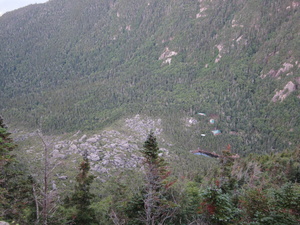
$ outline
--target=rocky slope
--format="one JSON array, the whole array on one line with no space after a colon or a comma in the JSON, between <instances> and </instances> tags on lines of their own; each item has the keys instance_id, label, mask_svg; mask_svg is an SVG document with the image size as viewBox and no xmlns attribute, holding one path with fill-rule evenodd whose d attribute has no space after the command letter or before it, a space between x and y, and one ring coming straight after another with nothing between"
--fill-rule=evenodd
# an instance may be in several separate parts
<instances>
[{"instance_id":1,"label":"rocky slope","mask_svg":"<svg viewBox=\"0 0 300 225\"><path fill-rule=\"evenodd\" d=\"M161 154L168 158L169 152L173 145L163 140L163 131L160 119L154 119L146 116L136 115L136 116L119 121L116 126L93 133L87 133L80 131L75 133L66 134L62 136L42 136L47 146L49 154L49 159L50 167L54 169L52 174L58 182L73 181L80 161L85 153L90 161L92 173L101 180L104 181L109 177L119 171L123 171L132 169L139 170L142 166L142 160L140 152L143 144L151 130L159 138ZM14 130L14 139L22 148L23 153L17 157L24 161L31 167L31 172L35 175L37 179L42 179L43 174L36 171L43 170L44 146L42 144L41 136L36 132L31 133Z\"/></svg>"}]
</instances>

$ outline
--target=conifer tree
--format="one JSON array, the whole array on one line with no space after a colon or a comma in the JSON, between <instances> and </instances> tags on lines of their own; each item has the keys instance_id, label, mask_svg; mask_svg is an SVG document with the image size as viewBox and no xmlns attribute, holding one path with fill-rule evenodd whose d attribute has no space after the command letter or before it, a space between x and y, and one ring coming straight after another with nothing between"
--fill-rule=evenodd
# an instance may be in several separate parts
<instances>
[{"instance_id":1,"label":"conifer tree","mask_svg":"<svg viewBox=\"0 0 300 225\"><path fill-rule=\"evenodd\" d=\"M7 129L3 122L3 120L0 116L0 209L1 213L0 214L0 218L3 217L7 216L9 209L6 207L9 207L8 190L8 182L9 178L8 169L9 164L13 161L13 156L9 153L14 149L15 145L12 143L12 139L8 136L11 134L7 132Z\"/></svg>"},{"instance_id":2,"label":"conifer tree","mask_svg":"<svg viewBox=\"0 0 300 225\"><path fill-rule=\"evenodd\" d=\"M145 189L144 200L145 216L144 221L146 225L162 224L174 214L176 208L175 204L170 201L166 198L166 194L167 188L173 184L173 182L168 182L167 179L170 173L167 169L165 160L159 155L160 151L156 139L152 131L148 137L144 144L143 148L142 153L144 157L145 179Z\"/></svg>"},{"instance_id":3,"label":"conifer tree","mask_svg":"<svg viewBox=\"0 0 300 225\"><path fill-rule=\"evenodd\" d=\"M11 152L15 147L15 145L10 137L9 138L10 134L7 130L7 128L5 125L0 115L0 167L1 171L2 171L0 176L1 180L0 181L2 181L4 174L4 167L5 167L12 162L13 158L14 157L10 154Z\"/></svg>"},{"instance_id":4,"label":"conifer tree","mask_svg":"<svg viewBox=\"0 0 300 225\"><path fill-rule=\"evenodd\" d=\"M5 125L1 116L0 117L0 220L15 221L20 223L25 224L30 222L34 213L34 203L31 187L32 181L25 176L24 168L15 158L12 152L16 147Z\"/></svg>"},{"instance_id":5,"label":"conifer tree","mask_svg":"<svg viewBox=\"0 0 300 225\"><path fill-rule=\"evenodd\" d=\"M90 207L91 203L91 199L95 196L90 192L90 186L93 181L94 177L93 175L89 175L90 165L87 156L85 155L80 165L79 169L80 171L76 178L75 192L71 197L66 199L66 204L68 208L74 208L71 214L71 218L69 218L70 224L83 225L87 225L98 224L95 218L95 214L94 210Z\"/></svg>"}]
</instances>

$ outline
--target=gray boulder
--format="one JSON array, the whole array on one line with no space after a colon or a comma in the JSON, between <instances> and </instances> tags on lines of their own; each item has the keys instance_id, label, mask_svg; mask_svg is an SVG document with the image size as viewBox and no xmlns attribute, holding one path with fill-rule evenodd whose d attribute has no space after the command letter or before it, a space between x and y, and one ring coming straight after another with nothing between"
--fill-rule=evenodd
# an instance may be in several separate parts
<instances>
[{"instance_id":1,"label":"gray boulder","mask_svg":"<svg viewBox=\"0 0 300 225\"><path fill-rule=\"evenodd\" d=\"M9 225L9 223L2 221L0 221L0 225Z\"/></svg>"}]
</instances>

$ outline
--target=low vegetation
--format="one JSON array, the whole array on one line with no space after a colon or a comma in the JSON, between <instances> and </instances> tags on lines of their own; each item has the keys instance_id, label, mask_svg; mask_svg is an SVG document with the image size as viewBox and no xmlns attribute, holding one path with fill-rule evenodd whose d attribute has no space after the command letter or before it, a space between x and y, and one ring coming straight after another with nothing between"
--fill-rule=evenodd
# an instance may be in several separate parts
<instances>
[{"instance_id":1,"label":"low vegetation","mask_svg":"<svg viewBox=\"0 0 300 225\"><path fill-rule=\"evenodd\" d=\"M120 171L118 176L113 176L104 183L94 180L94 176L89 174L89 161L85 155L80 165L74 189L70 194L66 195L58 189L50 187L51 182L38 183L30 175L30 171L23 170L16 175L16 168L20 168L20 163L12 156L15 152L13 143L1 119L1 170L5 172L1 174L1 193L0 204L1 212L0 219L13 223L24 224L144 224L152 225L157 224L278 224L297 224L300 219L300 148L293 151L286 150L279 153L258 155L253 153L246 157L232 157L231 146L227 146L219 156L214 167L204 174L204 170L200 167L193 170L199 172L198 176L181 176L160 154L159 146L153 133L150 133L141 151L143 158L140 170ZM49 189L48 195L42 194L46 183ZM45 208L44 199L49 205ZM15 175L12 179L11 175L12 171ZM93 189L89 187L94 183ZM203 155L198 157L208 157Z\"/></svg>"}]
</instances>

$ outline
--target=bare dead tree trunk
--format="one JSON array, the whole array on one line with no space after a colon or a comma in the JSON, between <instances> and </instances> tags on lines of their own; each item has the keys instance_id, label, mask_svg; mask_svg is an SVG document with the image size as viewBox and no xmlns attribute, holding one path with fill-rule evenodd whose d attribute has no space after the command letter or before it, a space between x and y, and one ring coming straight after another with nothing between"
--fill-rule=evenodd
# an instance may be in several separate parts
<instances>
[{"instance_id":1,"label":"bare dead tree trunk","mask_svg":"<svg viewBox=\"0 0 300 225\"><path fill-rule=\"evenodd\" d=\"M158 188L156 184L156 179L154 178L156 171L154 173L155 167L154 165L147 165L150 167L146 168L150 171L146 172L147 185L146 186L147 192L146 197L144 201L144 204L146 216L146 225L154 225L155 219L155 214L154 214L156 202L155 199L155 190L156 189Z\"/></svg>"},{"instance_id":2,"label":"bare dead tree trunk","mask_svg":"<svg viewBox=\"0 0 300 225\"><path fill-rule=\"evenodd\" d=\"M39 205L38 198L36 193L35 184L32 185L34 199L36 208L36 220L35 224L38 224L40 219L39 216L40 212L39 211Z\"/></svg>"},{"instance_id":3,"label":"bare dead tree trunk","mask_svg":"<svg viewBox=\"0 0 300 225\"><path fill-rule=\"evenodd\" d=\"M48 225L49 223L49 218L53 216L57 209L57 193L56 189L50 190L49 186L51 181L52 181L51 176L53 172L56 167L63 163L60 161L55 163L54 165L50 164L50 153L51 145L48 143L46 138L42 134L41 130L37 130L37 136L40 138L43 148L41 149L44 157L41 164L41 169L38 169L37 179L40 186L39 188L33 181L32 188L36 211L36 218L35 225L39 224Z\"/></svg>"},{"instance_id":4,"label":"bare dead tree trunk","mask_svg":"<svg viewBox=\"0 0 300 225\"><path fill-rule=\"evenodd\" d=\"M147 225L164 224L165 221L173 216L177 210L177 208L173 208L168 206L161 202L161 197L165 195L166 193L166 189L162 187L162 185L158 177L159 177L159 172L157 169L156 165L148 165L148 168L146 172L146 178L147 182L146 187L146 193L144 201L145 215L145 224ZM165 207L169 207L167 211Z\"/></svg>"},{"instance_id":5,"label":"bare dead tree trunk","mask_svg":"<svg viewBox=\"0 0 300 225\"><path fill-rule=\"evenodd\" d=\"M48 147L42 135L39 130L38 134L43 144L44 148L44 179L43 196L43 207L42 211L43 219L43 225L47 225L48 223L48 184L49 186L48 179L48 173L49 159L48 161L49 156Z\"/></svg>"},{"instance_id":6,"label":"bare dead tree trunk","mask_svg":"<svg viewBox=\"0 0 300 225\"><path fill-rule=\"evenodd\" d=\"M144 156L145 181L145 188L144 203L145 213L141 221L145 222L146 225L162 224L174 214L176 210L176 208L172 202L164 199L166 195L167 191L167 186L164 182L169 175L168 171L166 169L166 164L163 158L162 159L159 155L160 152L155 138L153 132L151 132L148 137L144 145L142 152ZM172 185L172 182L167 185Z\"/></svg>"},{"instance_id":7,"label":"bare dead tree trunk","mask_svg":"<svg viewBox=\"0 0 300 225\"><path fill-rule=\"evenodd\" d=\"M113 209L109 215L111 219L115 225L125 225L125 222L124 221L120 221L120 220L114 210Z\"/></svg>"}]
</instances>

